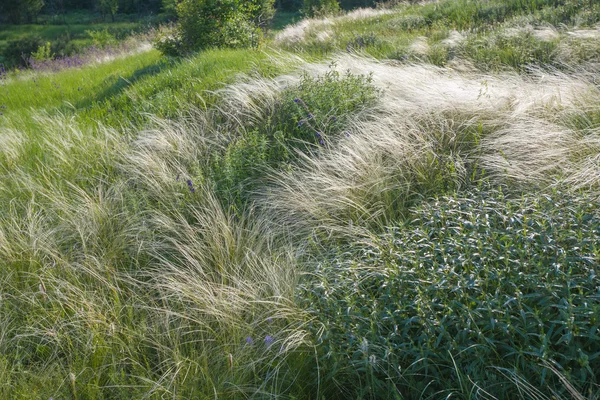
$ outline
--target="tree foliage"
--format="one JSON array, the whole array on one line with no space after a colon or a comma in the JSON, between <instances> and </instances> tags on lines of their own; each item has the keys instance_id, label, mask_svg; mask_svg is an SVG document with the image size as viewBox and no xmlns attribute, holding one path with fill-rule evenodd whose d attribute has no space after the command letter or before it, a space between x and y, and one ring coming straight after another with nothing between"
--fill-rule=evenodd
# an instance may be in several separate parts
<instances>
[{"instance_id":1,"label":"tree foliage","mask_svg":"<svg viewBox=\"0 0 600 400\"><path fill-rule=\"evenodd\" d=\"M100 0L99 3L99 7L101 12L103 16L107 14L111 16L112 21L114 22L116 13L119 8L119 0Z\"/></svg>"},{"instance_id":2,"label":"tree foliage","mask_svg":"<svg viewBox=\"0 0 600 400\"><path fill-rule=\"evenodd\" d=\"M45 4L44 0L4 0L0 2L0 15L4 17L9 23L20 23L24 21L28 23L34 22Z\"/></svg>"}]
</instances>

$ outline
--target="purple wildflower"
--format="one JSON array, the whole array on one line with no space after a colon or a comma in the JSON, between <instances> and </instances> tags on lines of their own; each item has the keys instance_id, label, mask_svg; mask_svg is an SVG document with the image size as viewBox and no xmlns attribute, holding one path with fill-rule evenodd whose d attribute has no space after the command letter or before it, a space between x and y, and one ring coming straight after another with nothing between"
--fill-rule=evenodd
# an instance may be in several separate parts
<instances>
[{"instance_id":1,"label":"purple wildflower","mask_svg":"<svg viewBox=\"0 0 600 400\"><path fill-rule=\"evenodd\" d=\"M294 101L295 103L299 103L300 101L300 99L299 98L295 98Z\"/></svg>"},{"instance_id":2,"label":"purple wildflower","mask_svg":"<svg viewBox=\"0 0 600 400\"><path fill-rule=\"evenodd\" d=\"M246 343L249 345L254 345L254 340L249 336L247 337L246 338Z\"/></svg>"},{"instance_id":3,"label":"purple wildflower","mask_svg":"<svg viewBox=\"0 0 600 400\"><path fill-rule=\"evenodd\" d=\"M321 138L322 136L321 132L316 132L316 134L315 134L317 138Z\"/></svg>"},{"instance_id":4,"label":"purple wildflower","mask_svg":"<svg viewBox=\"0 0 600 400\"><path fill-rule=\"evenodd\" d=\"M187 184L191 193L194 193L195 191L195 187L194 189L192 180L188 179L187 182Z\"/></svg>"},{"instance_id":5,"label":"purple wildflower","mask_svg":"<svg viewBox=\"0 0 600 400\"><path fill-rule=\"evenodd\" d=\"M300 120L297 125L299 126L297 127L300 127L304 125L304 120Z\"/></svg>"},{"instance_id":6,"label":"purple wildflower","mask_svg":"<svg viewBox=\"0 0 600 400\"><path fill-rule=\"evenodd\" d=\"M273 322L273 318L272 317L268 317L267 320L268 323L272 323Z\"/></svg>"},{"instance_id":7,"label":"purple wildflower","mask_svg":"<svg viewBox=\"0 0 600 400\"><path fill-rule=\"evenodd\" d=\"M265 338L265 343L267 347L269 347L273 344L274 340L274 338L272 336L268 335Z\"/></svg>"},{"instance_id":8,"label":"purple wildflower","mask_svg":"<svg viewBox=\"0 0 600 400\"><path fill-rule=\"evenodd\" d=\"M325 145L325 141L322 139L318 142L323 146Z\"/></svg>"},{"instance_id":9,"label":"purple wildflower","mask_svg":"<svg viewBox=\"0 0 600 400\"><path fill-rule=\"evenodd\" d=\"M310 112L307 116L308 119L313 119L314 117L315 116L311 113Z\"/></svg>"}]
</instances>

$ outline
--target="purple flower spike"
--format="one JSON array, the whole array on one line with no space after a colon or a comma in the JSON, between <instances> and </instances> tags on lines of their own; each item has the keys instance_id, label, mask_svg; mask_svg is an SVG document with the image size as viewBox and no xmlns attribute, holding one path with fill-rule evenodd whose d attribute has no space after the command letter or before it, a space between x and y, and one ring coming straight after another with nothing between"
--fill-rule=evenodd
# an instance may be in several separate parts
<instances>
[{"instance_id":1,"label":"purple flower spike","mask_svg":"<svg viewBox=\"0 0 600 400\"><path fill-rule=\"evenodd\" d=\"M193 182L189 179L187 180L187 184L190 188L191 187L193 186Z\"/></svg>"},{"instance_id":2,"label":"purple flower spike","mask_svg":"<svg viewBox=\"0 0 600 400\"><path fill-rule=\"evenodd\" d=\"M191 187L190 188L190 192L193 193L195 192L195 188Z\"/></svg>"},{"instance_id":3,"label":"purple flower spike","mask_svg":"<svg viewBox=\"0 0 600 400\"><path fill-rule=\"evenodd\" d=\"M318 142L323 146L325 145L325 141L322 139Z\"/></svg>"},{"instance_id":4,"label":"purple flower spike","mask_svg":"<svg viewBox=\"0 0 600 400\"><path fill-rule=\"evenodd\" d=\"M299 126L297 127L300 127L304 125L304 120L300 120L297 125Z\"/></svg>"},{"instance_id":5,"label":"purple flower spike","mask_svg":"<svg viewBox=\"0 0 600 400\"><path fill-rule=\"evenodd\" d=\"M314 117L315 116L311 113L310 112L307 116L308 119L313 119Z\"/></svg>"},{"instance_id":6,"label":"purple flower spike","mask_svg":"<svg viewBox=\"0 0 600 400\"><path fill-rule=\"evenodd\" d=\"M246 338L246 343L249 345L254 345L254 340L249 336L247 337Z\"/></svg>"},{"instance_id":7,"label":"purple flower spike","mask_svg":"<svg viewBox=\"0 0 600 400\"><path fill-rule=\"evenodd\" d=\"M294 101L295 103L299 103L300 101L300 99L299 98L295 98Z\"/></svg>"},{"instance_id":8,"label":"purple flower spike","mask_svg":"<svg viewBox=\"0 0 600 400\"><path fill-rule=\"evenodd\" d=\"M274 338L272 336L268 335L265 338L265 343L267 347L269 347L273 344L274 340Z\"/></svg>"},{"instance_id":9,"label":"purple flower spike","mask_svg":"<svg viewBox=\"0 0 600 400\"><path fill-rule=\"evenodd\" d=\"M321 138L322 136L321 132L316 132L316 136L317 138Z\"/></svg>"}]
</instances>

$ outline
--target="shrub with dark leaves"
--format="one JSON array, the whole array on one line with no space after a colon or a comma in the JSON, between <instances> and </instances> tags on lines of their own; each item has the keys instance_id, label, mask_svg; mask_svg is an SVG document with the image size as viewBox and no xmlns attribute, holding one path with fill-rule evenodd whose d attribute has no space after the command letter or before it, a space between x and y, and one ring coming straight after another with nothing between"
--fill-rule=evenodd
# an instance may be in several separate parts
<instances>
[{"instance_id":1,"label":"shrub with dark leaves","mask_svg":"<svg viewBox=\"0 0 600 400\"><path fill-rule=\"evenodd\" d=\"M393 393L402 393L402 398L443 397L452 393L479 393L483 390L499 398L518 398L517 388L527 391L527 385L511 383L509 377L546 389L548 394L567 390L550 365L584 394L597 389L600 366L600 214L595 199L559 193L530 195L517 199L508 199L498 190L467 192L463 198L444 198L416 209L410 221L391 229L366 248L361 246L322 264L312 279L305 283L299 296L315 317L314 332L319 338L321 377L333 376L348 398L369 394L375 398L394 398Z\"/></svg>"}]
</instances>

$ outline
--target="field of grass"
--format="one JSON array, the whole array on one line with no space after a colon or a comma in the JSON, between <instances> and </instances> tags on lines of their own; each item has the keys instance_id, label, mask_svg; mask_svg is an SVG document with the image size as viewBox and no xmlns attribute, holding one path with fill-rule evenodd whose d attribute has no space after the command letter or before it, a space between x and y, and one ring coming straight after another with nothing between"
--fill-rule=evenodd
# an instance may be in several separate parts
<instances>
[{"instance_id":1,"label":"field of grass","mask_svg":"<svg viewBox=\"0 0 600 400\"><path fill-rule=\"evenodd\" d=\"M260 49L212 49L181 59L170 59L149 48L56 71L12 71L0 74L0 398L31 399L213 398L236 399L600 399L600 86L600 7L594 2L574 0L444 0L422 4L400 4L289 24L296 16L282 15L277 29Z\"/></svg>"}]
</instances>

